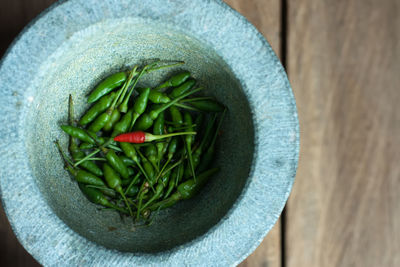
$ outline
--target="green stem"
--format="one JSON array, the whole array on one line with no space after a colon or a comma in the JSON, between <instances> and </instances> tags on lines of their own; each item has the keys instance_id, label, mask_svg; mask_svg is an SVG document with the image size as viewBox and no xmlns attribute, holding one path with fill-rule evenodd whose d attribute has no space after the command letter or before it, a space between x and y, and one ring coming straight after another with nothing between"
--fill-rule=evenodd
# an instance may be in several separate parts
<instances>
[{"instance_id":1,"label":"green stem","mask_svg":"<svg viewBox=\"0 0 400 267\"><path fill-rule=\"evenodd\" d=\"M218 135L218 133L222 124L222 122L226 113L227 109L225 108L222 114L219 122L217 126L215 134L209 147L213 147L215 145L216 139Z\"/></svg>"},{"instance_id":2,"label":"green stem","mask_svg":"<svg viewBox=\"0 0 400 267\"><path fill-rule=\"evenodd\" d=\"M133 217L133 213L128 202L128 201L125 196L124 191L123 193L122 188L119 193L120 193L126 204L129 212L130 216Z\"/></svg>"},{"instance_id":3,"label":"green stem","mask_svg":"<svg viewBox=\"0 0 400 267\"><path fill-rule=\"evenodd\" d=\"M86 187L91 188L103 190L107 191L114 192L114 190L107 187L102 186L90 185L86 185Z\"/></svg>"},{"instance_id":4,"label":"green stem","mask_svg":"<svg viewBox=\"0 0 400 267\"><path fill-rule=\"evenodd\" d=\"M160 176L162 172L163 173L164 170L172 158L171 156L170 158L168 158L167 162L164 164L162 168L159 172L157 176L157 180Z\"/></svg>"},{"instance_id":5,"label":"green stem","mask_svg":"<svg viewBox=\"0 0 400 267\"><path fill-rule=\"evenodd\" d=\"M119 152L123 152L122 151L119 147L109 144L108 146L107 144L107 147Z\"/></svg>"},{"instance_id":6,"label":"green stem","mask_svg":"<svg viewBox=\"0 0 400 267\"><path fill-rule=\"evenodd\" d=\"M178 66L186 63L183 61L177 61L177 62L170 64L160 66L156 67L149 68L147 71L147 73L151 72L152 71L158 70L171 67ZM159 61L152 64L157 64L163 61Z\"/></svg>"},{"instance_id":7,"label":"green stem","mask_svg":"<svg viewBox=\"0 0 400 267\"><path fill-rule=\"evenodd\" d=\"M128 103L128 102L131 96L134 91L134 89L139 80L142 76L148 67L148 65L147 65L143 67L143 68L139 73L137 77L136 77L134 82L131 88L126 96L124 95L123 97L125 98L120 98L124 100L120 103L119 101L118 104L118 105L125 106L127 109Z\"/></svg>"},{"instance_id":8,"label":"green stem","mask_svg":"<svg viewBox=\"0 0 400 267\"><path fill-rule=\"evenodd\" d=\"M83 158L75 163L75 164L72 165L75 167L76 167L82 163L83 162L89 159L96 154L101 151L101 149L98 149L94 150L94 151Z\"/></svg>"},{"instance_id":9,"label":"green stem","mask_svg":"<svg viewBox=\"0 0 400 267\"><path fill-rule=\"evenodd\" d=\"M126 81L121 89L121 90L118 91L118 95L115 97L111 106L109 109L112 112L115 108L115 107L119 101L121 97L121 94L123 97L126 93L127 89L129 86L132 80L137 74L136 69L138 68L137 64L131 71L127 81Z\"/></svg>"},{"instance_id":10,"label":"green stem","mask_svg":"<svg viewBox=\"0 0 400 267\"><path fill-rule=\"evenodd\" d=\"M186 93L181 95L173 100L161 106L159 109L151 111L149 114L151 118L152 117L154 120L158 115L158 114L162 112L171 106L177 103L188 96L203 90L202 86L201 88L200 86L199 88L192 90ZM153 116L156 114L157 114L157 116Z\"/></svg>"},{"instance_id":11,"label":"green stem","mask_svg":"<svg viewBox=\"0 0 400 267\"><path fill-rule=\"evenodd\" d=\"M191 102L206 100L211 100L214 98L210 97L197 97L195 98L190 98L181 100L180 103Z\"/></svg>"},{"instance_id":12,"label":"green stem","mask_svg":"<svg viewBox=\"0 0 400 267\"><path fill-rule=\"evenodd\" d=\"M185 105L180 103L175 103L174 106L189 110L200 112L202 111L194 107Z\"/></svg>"},{"instance_id":13,"label":"green stem","mask_svg":"<svg viewBox=\"0 0 400 267\"><path fill-rule=\"evenodd\" d=\"M183 159L182 159L180 160L175 163L170 167L163 172L159 172L159 174L157 176L156 180L160 179L158 178L167 173L176 167L183 162Z\"/></svg>"},{"instance_id":14,"label":"green stem","mask_svg":"<svg viewBox=\"0 0 400 267\"><path fill-rule=\"evenodd\" d=\"M138 178L139 180L140 174L139 172L132 180L128 187L127 188L124 192L125 196L127 194L133 185L137 180Z\"/></svg>"},{"instance_id":15,"label":"green stem","mask_svg":"<svg viewBox=\"0 0 400 267\"><path fill-rule=\"evenodd\" d=\"M62 156L63 159L66 164L67 165L68 165L72 166L73 164L72 160L70 159L69 158L62 149L60 145L58 140L54 141L54 142L56 145L59 151Z\"/></svg>"},{"instance_id":16,"label":"green stem","mask_svg":"<svg viewBox=\"0 0 400 267\"><path fill-rule=\"evenodd\" d=\"M177 133L172 133L161 135L153 135L147 134L146 137L146 142L150 142L156 140L162 139L175 136L188 135L194 135L197 133L195 132L179 132Z\"/></svg>"},{"instance_id":17,"label":"green stem","mask_svg":"<svg viewBox=\"0 0 400 267\"><path fill-rule=\"evenodd\" d=\"M106 159L102 158L88 158L87 161L106 161ZM76 160L81 160L81 158L76 158Z\"/></svg>"},{"instance_id":18,"label":"green stem","mask_svg":"<svg viewBox=\"0 0 400 267\"><path fill-rule=\"evenodd\" d=\"M189 163L192 173L194 181L196 182L196 176L195 174L193 162L192 155L191 147L189 143L185 141L187 154L188 154Z\"/></svg>"}]
</instances>

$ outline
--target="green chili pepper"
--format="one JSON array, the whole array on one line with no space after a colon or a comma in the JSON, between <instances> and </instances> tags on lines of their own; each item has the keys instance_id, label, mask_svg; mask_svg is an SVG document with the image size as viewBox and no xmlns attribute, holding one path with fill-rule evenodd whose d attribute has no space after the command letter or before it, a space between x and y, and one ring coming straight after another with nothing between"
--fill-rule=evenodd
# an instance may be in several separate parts
<instances>
[{"instance_id":1,"label":"green chili pepper","mask_svg":"<svg viewBox=\"0 0 400 267\"><path fill-rule=\"evenodd\" d=\"M201 172L207 169L210 165L212 161L214 156L215 146L216 139L220 129L224 117L226 112L226 109L225 109L221 116L220 120L218 124L213 138L211 142L208 146L208 148L205 153L201 158L200 163L198 167L198 171Z\"/></svg>"},{"instance_id":2,"label":"green chili pepper","mask_svg":"<svg viewBox=\"0 0 400 267\"><path fill-rule=\"evenodd\" d=\"M135 170L132 168L128 167L127 170L128 168L129 177L133 176L135 174Z\"/></svg>"},{"instance_id":3,"label":"green chili pepper","mask_svg":"<svg viewBox=\"0 0 400 267\"><path fill-rule=\"evenodd\" d=\"M161 113L160 113L156 120L155 120L153 128L153 134L158 135L162 135L164 134L165 120L164 112L163 112ZM159 166L161 160L164 154L163 152L165 147L167 146L167 142L158 142L156 143L157 153L157 166Z\"/></svg>"},{"instance_id":4,"label":"green chili pepper","mask_svg":"<svg viewBox=\"0 0 400 267\"><path fill-rule=\"evenodd\" d=\"M80 164L82 168L86 169L87 170L97 176L103 176L103 173L101 169L92 161L85 161ZM82 151L76 150L71 153L72 158L76 161L81 159L86 155Z\"/></svg>"},{"instance_id":5,"label":"green chili pepper","mask_svg":"<svg viewBox=\"0 0 400 267\"><path fill-rule=\"evenodd\" d=\"M161 103L168 103L170 100L170 98L165 94L161 92L159 92L155 90L150 90L148 98L152 103L160 104ZM139 88L136 90L140 93L144 92L145 88Z\"/></svg>"},{"instance_id":6,"label":"green chili pepper","mask_svg":"<svg viewBox=\"0 0 400 267\"><path fill-rule=\"evenodd\" d=\"M183 119L182 115L180 111L177 107L173 106L172 105L169 109L172 121L178 125L179 126L183 124Z\"/></svg>"},{"instance_id":7,"label":"green chili pepper","mask_svg":"<svg viewBox=\"0 0 400 267\"><path fill-rule=\"evenodd\" d=\"M135 148L132 144L123 142L124 143L120 143L120 146L124 152L126 156L132 159L136 164L144 176L146 177L147 181L150 181L152 177L150 175L154 176L154 169L152 173L150 169L150 174L149 176L145 168L144 169L141 163L140 163L138 155L137 157L137 152Z\"/></svg>"},{"instance_id":8,"label":"green chili pepper","mask_svg":"<svg viewBox=\"0 0 400 267\"><path fill-rule=\"evenodd\" d=\"M164 185L160 183L156 186L155 192L151 198L147 201L144 206L140 208L140 211L138 208L138 212L140 212L146 208L149 205L153 202L161 197L163 193L164 187Z\"/></svg>"},{"instance_id":9,"label":"green chili pepper","mask_svg":"<svg viewBox=\"0 0 400 267\"><path fill-rule=\"evenodd\" d=\"M150 128L153 124L153 120L150 116L149 114L145 113L141 115L137 121L134 126L134 130L137 131L139 130L144 131Z\"/></svg>"},{"instance_id":10,"label":"green chili pepper","mask_svg":"<svg viewBox=\"0 0 400 267\"><path fill-rule=\"evenodd\" d=\"M93 202L93 203L97 204L117 210L123 213L128 213L127 211L122 208L115 205L108 201L108 200L99 190L92 188L86 186L82 184L79 184L79 187L81 191L82 191L89 201Z\"/></svg>"},{"instance_id":11,"label":"green chili pepper","mask_svg":"<svg viewBox=\"0 0 400 267\"><path fill-rule=\"evenodd\" d=\"M168 147L167 152L168 150L167 160L164 165L161 169L160 173L162 173L166 167L172 159L177 149L178 144L179 140L178 137L172 137L168 145ZM164 153L165 155L165 152Z\"/></svg>"},{"instance_id":12,"label":"green chili pepper","mask_svg":"<svg viewBox=\"0 0 400 267\"><path fill-rule=\"evenodd\" d=\"M182 197L179 192L176 192L168 198L165 199L150 206L149 209L154 211L155 210L160 210L165 209L174 205L179 201L183 198Z\"/></svg>"},{"instance_id":13,"label":"green chili pepper","mask_svg":"<svg viewBox=\"0 0 400 267\"><path fill-rule=\"evenodd\" d=\"M216 116L214 116L211 120L211 121L207 123L207 126L202 140L200 144L196 150L194 151L192 156L194 168L196 169L198 166L200 162L201 156L203 152L204 148L208 142L209 139L211 135L211 131L216 119ZM185 175L186 179L188 177L187 174Z\"/></svg>"},{"instance_id":14,"label":"green chili pepper","mask_svg":"<svg viewBox=\"0 0 400 267\"><path fill-rule=\"evenodd\" d=\"M116 95L113 91L110 95L103 96L100 100L91 107L82 117L79 121L80 125L85 125L91 122L101 113L107 110L111 105Z\"/></svg>"},{"instance_id":15,"label":"green chili pepper","mask_svg":"<svg viewBox=\"0 0 400 267\"><path fill-rule=\"evenodd\" d=\"M78 145L77 138L70 136L69 146L69 150L72 157L75 161L80 159L84 157L85 153L81 151L78 147ZM82 167L95 175L99 176L103 176L103 172L102 171L94 162L90 161L86 161L81 164ZM68 118L70 126L74 126L75 125L74 116L74 111L73 100L71 94L69 96L69 107Z\"/></svg>"},{"instance_id":16,"label":"green chili pepper","mask_svg":"<svg viewBox=\"0 0 400 267\"><path fill-rule=\"evenodd\" d=\"M146 147L145 151L145 155L152 165L153 165L154 169L158 171L158 165L157 150L156 146L154 144L150 143L150 145Z\"/></svg>"},{"instance_id":17,"label":"green chili pepper","mask_svg":"<svg viewBox=\"0 0 400 267\"><path fill-rule=\"evenodd\" d=\"M125 202L129 212L132 217L133 217L133 214L129 204L122 189L121 182L121 180L117 172L115 172L113 168L109 165L106 162L103 166L103 170L105 179L109 187L113 189L119 193L121 195Z\"/></svg>"},{"instance_id":18,"label":"green chili pepper","mask_svg":"<svg viewBox=\"0 0 400 267\"><path fill-rule=\"evenodd\" d=\"M133 108L134 111L133 116L129 129L131 130L133 127L137 119L143 114L146 109L148 101L150 90L150 88L147 88L143 90L143 91L138 97L135 102Z\"/></svg>"},{"instance_id":19,"label":"green chili pepper","mask_svg":"<svg viewBox=\"0 0 400 267\"><path fill-rule=\"evenodd\" d=\"M183 71L173 76L155 88L156 90L161 89L167 87L175 87L180 85L186 81L190 76L190 73L187 71Z\"/></svg>"},{"instance_id":20,"label":"green chili pepper","mask_svg":"<svg viewBox=\"0 0 400 267\"><path fill-rule=\"evenodd\" d=\"M177 187L177 191L179 192L182 197L182 199L188 199L194 196L204 185L209 179L212 175L219 171L219 168L213 168L202 173L197 176L196 181L195 179L191 179L184 182Z\"/></svg>"},{"instance_id":21,"label":"green chili pepper","mask_svg":"<svg viewBox=\"0 0 400 267\"><path fill-rule=\"evenodd\" d=\"M177 168L175 168L172 172L171 177L169 181L168 188L165 194L164 195L164 199L168 198L168 197L172 192L175 187L175 180L177 176L179 171L179 167Z\"/></svg>"},{"instance_id":22,"label":"green chili pepper","mask_svg":"<svg viewBox=\"0 0 400 267\"><path fill-rule=\"evenodd\" d=\"M194 107L199 110L206 112L220 112L224 111L225 107L221 104L218 102L214 100L199 100L201 101L196 101L190 102L190 105Z\"/></svg>"},{"instance_id":23,"label":"green chili pepper","mask_svg":"<svg viewBox=\"0 0 400 267\"><path fill-rule=\"evenodd\" d=\"M142 157L143 168L150 180L148 181L151 187L152 186L155 184L155 179L154 181L155 176L155 172L153 167L151 163L147 159L143 158Z\"/></svg>"},{"instance_id":24,"label":"green chili pepper","mask_svg":"<svg viewBox=\"0 0 400 267\"><path fill-rule=\"evenodd\" d=\"M155 192L153 195L146 203L141 209L143 210L151 204L158 199L162 197L164 189L166 186L170 177L171 172L169 171L161 177L161 179L158 183L156 187Z\"/></svg>"},{"instance_id":25,"label":"green chili pepper","mask_svg":"<svg viewBox=\"0 0 400 267\"><path fill-rule=\"evenodd\" d=\"M67 169L75 178L76 182L92 185L97 185L101 186L105 185L103 181L100 178L93 174L77 168L73 168L72 166L72 162L65 154L61 148L60 143L59 145L58 139L55 143L61 155Z\"/></svg>"},{"instance_id":26,"label":"green chili pepper","mask_svg":"<svg viewBox=\"0 0 400 267\"><path fill-rule=\"evenodd\" d=\"M103 153L104 153L108 163L125 179L128 179L129 177L129 172L127 168L123 162L116 154L114 150L107 149L103 149Z\"/></svg>"},{"instance_id":27,"label":"green chili pepper","mask_svg":"<svg viewBox=\"0 0 400 267\"><path fill-rule=\"evenodd\" d=\"M96 133L102 129L110 120L111 119L111 115L106 112L104 112L95 119L89 127L88 130L94 133Z\"/></svg>"},{"instance_id":28,"label":"green chili pepper","mask_svg":"<svg viewBox=\"0 0 400 267\"><path fill-rule=\"evenodd\" d=\"M76 138L84 142L86 142L92 144L96 144L95 140L91 137L89 135L86 131L80 128L68 125L62 125L61 127L63 131L70 135L71 136Z\"/></svg>"},{"instance_id":29,"label":"green chili pepper","mask_svg":"<svg viewBox=\"0 0 400 267\"><path fill-rule=\"evenodd\" d=\"M122 103L120 104L119 109L121 112L126 113L128 109L128 104L130 97L132 94L136 85L141 77L145 72L148 67L148 65L144 67L143 68L135 80L128 94L124 99ZM144 106L144 110L147 104L148 94ZM139 96L135 103L141 98L140 94ZM134 110L136 113L136 109L134 105ZM143 103L139 104L142 105L143 105ZM140 100L143 102L145 101ZM142 114L144 111L143 109Z\"/></svg>"},{"instance_id":30,"label":"green chili pepper","mask_svg":"<svg viewBox=\"0 0 400 267\"><path fill-rule=\"evenodd\" d=\"M124 72L120 72L112 75L108 77L99 84L93 91L89 96L87 101L88 103L92 103L96 101L116 88L122 85L125 81L128 75Z\"/></svg>"},{"instance_id":31,"label":"green chili pepper","mask_svg":"<svg viewBox=\"0 0 400 267\"><path fill-rule=\"evenodd\" d=\"M137 186L132 186L132 188L131 186L126 194L126 196L128 196L133 197L137 195L139 191L139 187Z\"/></svg>"},{"instance_id":32,"label":"green chili pepper","mask_svg":"<svg viewBox=\"0 0 400 267\"><path fill-rule=\"evenodd\" d=\"M131 123L133 114L133 110L131 108L126 114L122 116L121 120L117 123L115 124L114 129L111 135L111 137L114 137L122 133L123 133L127 132Z\"/></svg>"},{"instance_id":33,"label":"green chili pepper","mask_svg":"<svg viewBox=\"0 0 400 267\"><path fill-rule=\"evenodd\" d=\"M131 166L136 164L136 162L132 159L126 156L121 156L121 155L119 156L120 158L126 166Z\"/></svg>"},{"instance_id":34,"label":"green chili pepper","mask_svg":"<svg viewBox=\"0 0 400 267\"><path fill-rule=\"evenodd\" d=\"M149 183L144 181L140 189L138 196L138 208L136 219L137 220L139 219L140 213L142 207L142 203L145 195L147 194L148 190Z\"/></svg>"},{"instance_id":35,"label":"green chili pepper","mask_svg":"<svg viewBox=\"0 0 400 267\"><path fill-rule=\"evenodd\" d=\"M140 181L141 174L139 173L130 181L129 185L124 192L125 194L126 196L130 190L130 188L139 183Z\"/></svg>"},{"instance_id":36,"label":"green chili pepper","mask_svg":"<svg viewBox=\"0 0 400 267\"><path fill-rule=\"evenodd\" d=\"M186 135L184 139L185 141L185 145L189 161L191 171L192 177L193 175L194 180L196 180L196 175L194 169L193 161L192 156L192 145L194 138L192 135ZM187 112L185 112L184 115L184 122L187 126L191 126L192 124L192 120L191 115ZM187 131L193 131L193 127L191 127L187 129L189 130Z\"/></svg>"},{"instance_id":37,"label":"green chili pepper","mask_svg":"<svg viewBox=\"0 0 400 267\"><path fill-rule=\"evenodd\" d=\"M96 146L96 145L88 143L80 143L82 144L78 147L82 150L95 148Z\"/></svg>"},{"instance_id":38,"label":"green chili pepper","mask_svg":"<svg viewBox=\"0 0 400 267\"><path fill-rule=\"evenodd\" d=\"M170 98L176 98L185 93L191 89L192 89L196 82L194 79L190 79L178 87L174 88L170 94L169 95Z\"/></svg>"},{"instance_id":39,"label":"green chili pepper","mask_svg":"<svg viewBox=\"0 0 400 267\"><path fill-rule=\"evenodd\" d=\"M118 91L115 97L112 102L111 106L109 106L105 112L98 116L91 126L89 130L93 132L96 132L101 130L111 119L112 114L116 108L116 103L120 100L121 96L123 97L133 78L136 74L135 70L137 69L135 67L131 72L127 81L125 82L123 87Z\"/></svg>"},{"instance_id":40,"label":"green chili pepper","mask_svg":"<svg viewBox=\"0 0 400 267\"><path fill-rule=\"evenodd\" d=\"M121 114L119 110L118 109L114 109L114 111L112 112L110 120L109 120L103 128L104 131L110 131L112 130L114 125L118 122L121 117Z\"/></svg>"}]
</instances>

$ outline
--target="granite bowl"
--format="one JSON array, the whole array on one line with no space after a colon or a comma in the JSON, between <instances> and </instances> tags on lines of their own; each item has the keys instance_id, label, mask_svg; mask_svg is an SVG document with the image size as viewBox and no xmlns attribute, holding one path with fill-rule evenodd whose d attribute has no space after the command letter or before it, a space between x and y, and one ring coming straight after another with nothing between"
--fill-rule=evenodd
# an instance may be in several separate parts
<instances>
[{"instance_id":1,"label":"granite bowl","mask_svg":"<svg viewBox=\"0 0 400 267\"><path fill-rule=\"evenodd\" d=\"M119 265L188 265L221 266L237 264L253 251L278 219L290 192L296 171L299 142L298 122L294 98L284 70L268 43L248 21L221 1L109 0L71 0L58 2L43 13L23 31L8 50L0 65L1 138L0 185L3 204L13 229L22 245L43 265ZM222 169L194 199L182 202L174 208L158 213L150 227L136 227L128 220L122 221L113 211L101 211L85 199L67 173L52 141L59 138L65 147L68 138L58 129L61 123L66 122L68 94L72 94L76 103L76 113L81 113L86 109L85 96L91 88L109 73L129 68L152 58L185 60L185 66L206 89L229 108L214 164ZM150 86L181 69L174 68L156 73L142 80L142 85Z\"/></svg>"}]
</instances>

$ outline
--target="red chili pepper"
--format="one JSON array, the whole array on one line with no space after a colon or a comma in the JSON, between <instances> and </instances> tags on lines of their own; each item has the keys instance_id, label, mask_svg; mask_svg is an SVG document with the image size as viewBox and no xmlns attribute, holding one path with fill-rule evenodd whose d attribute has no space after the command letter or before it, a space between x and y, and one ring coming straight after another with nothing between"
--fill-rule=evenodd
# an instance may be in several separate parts
<instances>
[{"instance_id":1,"label":"red chili pepper","mask_svg":"<svg viewBox=\"0 0 400 267\"><path fill-rule=\"evenodd\" d=\"M141 131L137 131L128 133L121 134L119 135L114 138L114 141L120 142L135 143L140 143L149 142L160 139L181 135L194 135L197 133L195 132L181 132L168 134L160 135L155 135Z\"/></svg>"}]
</instances>

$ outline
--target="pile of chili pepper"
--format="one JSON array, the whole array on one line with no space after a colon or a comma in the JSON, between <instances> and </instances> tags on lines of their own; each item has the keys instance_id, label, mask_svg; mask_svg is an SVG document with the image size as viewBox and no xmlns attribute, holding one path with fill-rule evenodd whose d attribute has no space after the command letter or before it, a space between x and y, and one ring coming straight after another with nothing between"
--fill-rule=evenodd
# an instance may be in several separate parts
<instances>
[{"instance_id":1,"label":"pile of chili pepper","mask_svg":"<svg viewBox=\"0 0 400 267\"><path fill-rule=\"evenodd\" d=\"M148 222L152 212L170 207L182 200L192 198L219 168L211 168L217 139L226 110L224 106L211 97L195 95L204 89L195 85L196 81L188 71L182 71L174 75L154 88L139 88L138 84L141 77L157 70L183 64L183 62L175 62L167 64L157 61L144 67L134 66L132 70L115 73L105 79L97 85L87 98L87 102L93 105L77 121L75 117L72 96L69 96L69 105L68 124L60 126L62 130L69 135L69 155L62 149L58 141L55 142L65 162L65 167L78 183L80 189L89 201L133 218L137 222Z\"/></svg>"}]
</instances>

